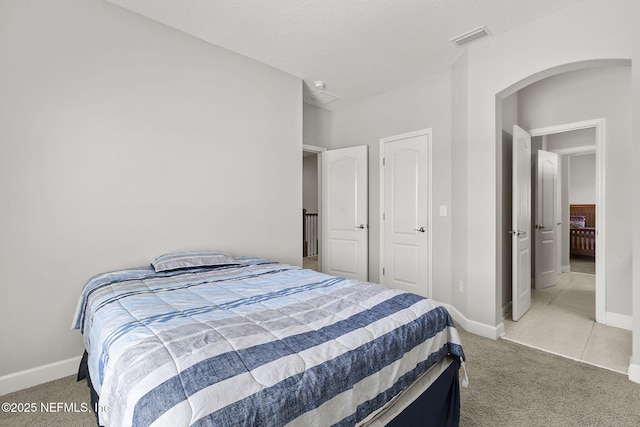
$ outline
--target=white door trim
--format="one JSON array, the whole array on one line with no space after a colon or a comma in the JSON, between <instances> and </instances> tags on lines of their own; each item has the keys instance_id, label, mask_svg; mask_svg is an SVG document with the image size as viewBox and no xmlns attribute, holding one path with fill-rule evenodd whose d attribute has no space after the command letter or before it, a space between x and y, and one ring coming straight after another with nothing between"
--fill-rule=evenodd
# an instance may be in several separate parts
<instances>
[{"instance_id":1,"label":"white door trim","mask_svg":"<svg viewBox=\"0 0 640 427\"><path fill-rule=\"evenodd\" d=\"M307 144L303 144L302 147L303 152L320 153L327 150L328 149L324 147L311 145Z\"/></svg>"},{"instance_id":2,"label":"white door trim","mask_svg":"<svg viewBox=\"0 0 640 427\"><path fill-rule=\"evenodd\" d=\"M547 151L555 152L559 155L574 155L591 154L595 154L596 150L596 145L588 145L590 146L585 146L566 148L562 149L548 150Z\"/></svg>"},{"instance_id":3,"label":"white door trim","mask_svg":"<svg viewBox=\"0 0 640 427\"><path fill-rule=\"evenodd\" d=\"M605 235L606 231L605 224L605 164L605 145L606 141L605 124L605 118L596 119L558 125L534 129L529 130L532 136L540 136L591 128L595 128L596 176L596 204L597 208L596 223L596 246L597 250L596 263L596 322L606 324L606 256ZM578 154L578 152L586 152L594 149L590 146L582 149L571 152L571 154Z\"/></svg>"},{"instance_id":4,"label":"white door trim","mask_svg":"<svg viewBox=\"0 0 640 427\"><path fill-rule=\"evenodd\" d=\"M427 266L427 294L430 299L432 296L432 237L433 236L432 193L432 128L429 128L388 137L380 139L379 146L379 196L380 200L379 207L379 282L383 283L383 269L385 264L384 245L384 223L383 216L385 203L384 202L384 182L385 176L383 167L384 157L384 144L388 142L394 141L426 135L428 141L427 148L427 177L428 181L427 192L427 202L428 206L427 219L427 249L428 253Z\"/></svg>"}]
</instances>

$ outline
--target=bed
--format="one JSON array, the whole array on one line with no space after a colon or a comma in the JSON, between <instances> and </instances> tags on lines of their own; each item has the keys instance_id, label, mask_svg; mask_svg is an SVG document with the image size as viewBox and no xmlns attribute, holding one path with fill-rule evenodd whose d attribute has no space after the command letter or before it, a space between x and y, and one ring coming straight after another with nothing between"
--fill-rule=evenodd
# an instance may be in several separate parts
<instances>
[{"instance_id":1,"label":"bed","mask_svg":"<svg viewBox=\"0 0 640 427\"><path fill-rule=\"evenodd\" d=\"M86 377L99 426L155 426L298 425L303 426L346 425L458 425L459 413L459 368L464 365L464 353L454 324L446 308L431 300L371 283L336 277L255 257L231 257L224 253L207 251L163 255L148 266L95 275L82 289L72 327L81 330L86 350L79 372L79 379Z\"/></svg>"},{"instance_id":2,"label":"bed","mask_svg":"<svg viewBox=\"0 0 640 427\"><path fill-rule=\"evenodd\" d=\"M570 256L577 256L596 257L596 204L570 204Z\"/></svg>"}]
</instances>

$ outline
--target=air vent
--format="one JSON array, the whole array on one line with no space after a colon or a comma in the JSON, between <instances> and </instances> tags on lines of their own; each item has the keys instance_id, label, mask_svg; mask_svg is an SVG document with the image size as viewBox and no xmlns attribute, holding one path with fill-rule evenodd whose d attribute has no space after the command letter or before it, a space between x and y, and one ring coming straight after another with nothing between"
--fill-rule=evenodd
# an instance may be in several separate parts
<instances>
[{"instance_id":1,"label":"air vent","mask_svg":"<svg viewBox=\"0 0 640 427\"><path fill-rule=\"evenodd\" d=\"M316 93L306 97L305 102L313 104L322 105L326 105L336 101L341 98L324 91L320 92Z\"/></svg>"},{"instance_id":2,"label":"air vent","mask_svg":"<svg viewBox=\"0 0 640 427\"><path fill-rule=\"evenodd\" d=\"M484 37L490 34L485 26L482 26L466 32L460 35L450 39L450 41L459 47L461 47L476 40Z\"/></svg>"}]
</instances>

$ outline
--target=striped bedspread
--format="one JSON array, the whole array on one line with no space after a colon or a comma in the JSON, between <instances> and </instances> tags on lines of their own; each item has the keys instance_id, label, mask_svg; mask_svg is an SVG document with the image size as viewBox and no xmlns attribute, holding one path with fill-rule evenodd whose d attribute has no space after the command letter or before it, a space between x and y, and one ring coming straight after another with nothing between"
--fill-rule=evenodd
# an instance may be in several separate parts
<instances>
[{"instance_id":1,"label":"striped bedspread","mask_svg":"<svg viewBox=\"0 0 640 427\"><path fill-rule=\"evenodd\" d=\"M88 354L89 373L99 397L99 420L103 426L202 426L353 425L384 405L430 367L447 355L460 359L464 357L457 332L447 310L431 300L374 284L341 278L256 258L240 257L241 265L179 270L156 273L151 266L97 275L87 283L79 300L73 327L81 329Z\"/></svg>"}]
</instances>

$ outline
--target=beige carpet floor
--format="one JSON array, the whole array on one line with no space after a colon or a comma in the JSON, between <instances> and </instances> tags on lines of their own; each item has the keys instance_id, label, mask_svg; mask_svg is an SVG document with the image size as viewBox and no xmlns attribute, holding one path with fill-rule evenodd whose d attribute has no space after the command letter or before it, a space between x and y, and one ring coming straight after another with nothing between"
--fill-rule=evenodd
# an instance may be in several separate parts
<instances>
[{"instance_id":1,"label":"beige carpet floor","mask_svg":"<svg viewBox=\"0 0 640 427\"><path fill-rule=\"evenodd\" d=\"M303 268L308 269L314 270L315 271L319 271L318 268L318 256L311 256L307 257L303 257Z\"/></svg>"},{"instance_id":2,"label":"beige carpet floor","mask_svg":"<svg viewBox=\"0 0 640 427\"><path fill-rule=\"evenodd\" d=\"M530 426L561 427L606 426L627 427L640 426L640 384L629 381L626 375L538 350L505 340L491 340L461 331L461 337L467 358L467 369L469 377L469 388L461 388L461 426Z\"/></svg>"},{"instance_id":3,"label":"beige carpet floor","mask_svg":"<svg viewBox=\"0 0 640 427\"><path fill-rule=\"evenodd\" d=\"M90 396L86 381L76 382L75 376L69 376L24 390L6 395L0 397L3 409L0 413L0 426L15 427L28 427L39 426L56 427L74 427L97 426L96 419L90 405ZM9 411L4 410L9 403Z\"/></svg>"},{"instance_id":4,"label":"beige carpet floor","mask_svg":"<svg viewBox=\"0 0 640 427\"><path fill-rule=\"evenodd\" d=\"M640 425L640 385L629 381L626 375L550 354L505 340L496 341L479 337L460 330L461 336L467 357L467 369L470 381L469 388L461 388L461 427L478 426L498 427L503 426L604 426L628 427ZM35 412L0 412L0 426L14 427L49 426L96 426L93 413L82 409L89 406L89 393L85 382L76 382L73 375L52 382L0 397L0 402L18 405L35 404Z\"/></svg>"}]
</instances>

